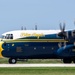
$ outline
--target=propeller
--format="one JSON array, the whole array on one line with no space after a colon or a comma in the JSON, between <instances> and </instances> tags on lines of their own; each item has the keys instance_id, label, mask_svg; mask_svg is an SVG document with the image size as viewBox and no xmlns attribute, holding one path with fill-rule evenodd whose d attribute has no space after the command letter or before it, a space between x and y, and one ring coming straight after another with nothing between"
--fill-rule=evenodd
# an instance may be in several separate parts
<instances>
[{"instance_id":1,"label":"propeller","mask_svg":"<svg viewBox=\"0 0 75 75\"><path fill-rule=\"evenodd\" d=\"M68 36L67 37L67 32L65 31L65 27L66 25L64 21L63 25L63 27L61 23L59 24L60 28L61 31L58 33L58 36L62 37L64 40L67 40ZM64 49L66 47L66 43L65 41L62 45L60 41L60 45L63 46L64 46Z\"/></svg>"},{"instance_id":2,"label":"propeller","mask_svg":"<svg viewBox=\"0 0 75 75\"><path fill-rule=\"evenodd\" d=\"M63 26L62 26L60 22L59 26L60 24L60 28L61 32L58 33L58 36L63 37L65 40L67 36L65 29L65 25L66 26L64 21Z\"/></svg>"}]
</instances>

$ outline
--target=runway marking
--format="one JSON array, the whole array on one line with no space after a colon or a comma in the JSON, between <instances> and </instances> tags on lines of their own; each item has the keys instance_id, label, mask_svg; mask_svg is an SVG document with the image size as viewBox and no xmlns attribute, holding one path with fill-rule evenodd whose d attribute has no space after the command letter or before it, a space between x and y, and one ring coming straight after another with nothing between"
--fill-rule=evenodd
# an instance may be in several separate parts
<instances>
[{"instance_id":1,"label":"runway marking","mask_svg":"<svg viewBox=\"0 0 75 75\"><path fill-rule=\"evenodd\" d=\"M75 67L75 64L0 64L0 67Z\"/></svg>"}]
</instances>

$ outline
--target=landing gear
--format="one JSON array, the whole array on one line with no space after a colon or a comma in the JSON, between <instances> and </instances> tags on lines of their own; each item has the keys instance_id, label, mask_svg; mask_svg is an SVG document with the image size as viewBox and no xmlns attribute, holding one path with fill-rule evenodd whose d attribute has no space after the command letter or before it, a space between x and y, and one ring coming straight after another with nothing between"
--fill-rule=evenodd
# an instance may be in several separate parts
<instances>
[{"instance_id":1,"label":"landing gear","mask_svg":"<svg viewBox=\"0 0 75 75\"><path fill-rule=\"evenodd\" d=\"M10 58L9 61L10 64L16 64L17 60L18 59Z\"/></svg>"},{"instance_id":2,"label":"landing gear","mask_svg":"<svg viewBox=\"0 0 75 75\"><path fill-rule=\"evenodd\" d=\"M63 63L68 64L69 64L73 61L69 58L64 58L63 61Z\"/></svg>"},{"instance_id":3,"label":"landing gear","mask_svg":"<svg viewBox=\"0 0 75 75\"><path fill-rule=\"evenodd\" d=\"M75 57L73 60L73 63L75 63Z\"/></svg>"}]
</instances>

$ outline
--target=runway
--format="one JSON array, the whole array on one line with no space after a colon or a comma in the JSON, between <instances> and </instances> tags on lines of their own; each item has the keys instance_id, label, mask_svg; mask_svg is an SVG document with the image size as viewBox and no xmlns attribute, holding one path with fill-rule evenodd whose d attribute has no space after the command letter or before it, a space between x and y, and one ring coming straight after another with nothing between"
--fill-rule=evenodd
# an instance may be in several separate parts
<instances>
[{"instance_id":1,"label":"runway","mask_svg":"<svg viewBox=\"0 0 75 75\"><path fill-rule=\"evenodd\" d=\"M75 64L0 64L0 67L75 67Z\"/></svg>"}]
</instances>

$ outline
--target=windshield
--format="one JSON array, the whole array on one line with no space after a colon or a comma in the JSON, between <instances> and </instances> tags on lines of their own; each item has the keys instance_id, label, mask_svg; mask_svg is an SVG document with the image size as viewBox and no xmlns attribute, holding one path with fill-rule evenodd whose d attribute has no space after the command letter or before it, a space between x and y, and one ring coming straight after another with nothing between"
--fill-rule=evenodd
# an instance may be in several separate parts
<instances>
[{"instance_id":1,"label":"windshield","mask_svg":"<svg viewBox=\"0 0 75 75\"><path fill-rule=\"evenodd\" d=\"M5 39L6 37L7 36L2 36L2 39Z\"/></svg>"},{"instance_id":2,"label":"windshield","mask_svg":"<svg viewBox=\"0 0 75 75\"><path fill-rule=\"evenodd\" d=\"M6 36L2 36L3 39L13 39L13 34L6 34Z\"/></svg>"}]
</instances>

